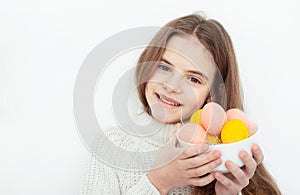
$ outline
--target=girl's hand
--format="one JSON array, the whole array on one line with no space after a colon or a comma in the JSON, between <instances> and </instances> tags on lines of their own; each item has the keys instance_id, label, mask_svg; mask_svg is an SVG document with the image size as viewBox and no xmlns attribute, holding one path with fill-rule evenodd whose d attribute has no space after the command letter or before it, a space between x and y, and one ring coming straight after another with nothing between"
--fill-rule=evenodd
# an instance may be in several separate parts
<instances>
[{"instance_id":1,"label":"girl's hand","mask_svg":"<svg viewBox=\"0 0 300 195\"><path fill-rule=\"evenodd\" d=\"M215 179L212 173L206 174L210 172L222 163L220 158L221 154L219 150L214 150L207 152L209 148L207 144L200 145L190 146L186 148L176 148L176 144L177 142L174 136L173 139L162 149L158 155L156 160L153 166L154 168L148 172L147 176L149 180L158 190L162 194L167 194L172 188L189 185L200 186L206 185Z\"/></svg>"},{"instance_id":2,"label":"girl's hand","mask_svg":"<svg viewBox=\"0 0 300 195\"><path fill-rule=\"evenodd\" d=\"M253 157L246 152L244 151L240 152L240 157L244 163L246 165L241 168L240 168L233 163L234 162L228 161L224 164L230 172L231 173L224 174L217 172L214 173L214 177L218 180L217 181L215 185L215 191L217 195L224 195L222 194L231 195L236 195L245 187L249 184L249 181L252 177L253 176L256 169L257 165L261 163L264 157L262 152L258 145L254 143L251 149L253 154Z\"/></svg>"}]
</instances>

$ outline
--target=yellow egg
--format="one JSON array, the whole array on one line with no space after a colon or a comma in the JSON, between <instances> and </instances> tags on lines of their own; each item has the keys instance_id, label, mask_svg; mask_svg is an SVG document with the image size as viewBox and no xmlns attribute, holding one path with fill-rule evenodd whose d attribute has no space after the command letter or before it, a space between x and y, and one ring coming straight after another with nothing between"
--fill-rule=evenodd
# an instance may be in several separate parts
<instances>
[{"instance_id":1,"label":"yellow egg","mask_svg":"<svg viewBox=\"0 0 300 195\"><path fill-rule=\"evenodd\" d=\"M192 114L192 116L190 118L190 123L192 124L196 124L201 125L201 119L200 121L202 110L203 109L200 109L198 110Z\"/></svg>"},{"instance_id":2,"label":"yellow egg","mask_svg":"<svg viewBox=\"0 0 300 195\"><path fill-rule=\"evenodd\" d=\"M221 142L221 141L218 136L210 135L212 134L207 134L206 138L207 144L220 144Z\"/></svg>"},{"instance_id":3,"label":"yellow egg","mask_svg":"<svg viewBox=\"0 0 300 195\"><path fill-rule=\"evenodd\" d=\"M235 142L248 138L249 135L248 130L248 129L245 123L238 119L234 119L225 123L222 129L221 133L221 137L222 143L230 143Z\"/></svg>"}]
</instances>

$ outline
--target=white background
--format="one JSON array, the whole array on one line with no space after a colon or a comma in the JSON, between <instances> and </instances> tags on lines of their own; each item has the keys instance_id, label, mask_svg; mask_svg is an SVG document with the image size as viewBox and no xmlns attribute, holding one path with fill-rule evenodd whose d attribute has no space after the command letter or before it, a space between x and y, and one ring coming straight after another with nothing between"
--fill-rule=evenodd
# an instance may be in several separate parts
<instances>
[{"instance_id":1,"label":"white background","mask_svg":"<svg viewBox=\"0 0 300 195\"><path fill-rule=\"evenodd\" d=\"M1 0L0 5L0 169L0 194L57 195L78 194L80 183L89 155L76 130L72 108L74 82L82 61L97 44L111 35L129 28L150 25L162 26L172 19L200 10L204 11L209 18L214 18L220 21L228 31L232 38L240 67L241 77L244 91L247 116L259 124L263 138L262 145L265 153L265 163L275 178L283 194L299 194L299 155L298 148L300 147L299 136L298 115L300 94L298 85L300 81L298 73L300 35L298 4L296 0L276 1L272 0L262 1L257 0L247 1L232 0L222 1L197 1L193 0L179 1L161 0L141 1L105 1L49 0L45 1L31 0Z\"/></svg>"}]
</instances>

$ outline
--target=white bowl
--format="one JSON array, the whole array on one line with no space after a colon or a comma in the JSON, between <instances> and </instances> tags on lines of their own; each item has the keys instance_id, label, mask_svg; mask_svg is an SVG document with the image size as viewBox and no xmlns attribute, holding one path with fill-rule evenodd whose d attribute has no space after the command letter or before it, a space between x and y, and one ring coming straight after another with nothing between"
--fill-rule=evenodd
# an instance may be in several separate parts
<instances>
[{"instance_id":1,"label":"white bowl","mask_svg":"<svg viewBox=\"0 0 300 195\"><path fill-rule=\"evenodd\" d=\"M210 149L217 149L221 151L222 155L221 154L222 164L215 168L213 171L218 171L224 173L225 173L229 172L227 168L225 167L225 163L228 159L234 163L239 167L245 166L244 165L243 161L239 158L239 153L243 150L252 155L251 148L254 143L259 145L259 131L257 131L257 132L246 139L237 142L226 144L220 144L210 145Z\"/></svg>"},{"instance_id":2,"label":"white bowl","mask_svg":"<svg viewBox=\"0 0 300 195\"><path fill-rule=\"evenodd\" d=\"M216 149L220 151L221 153L222 164L217 167L211 171L218 171L224 173L225 173L229 172L227 168L225 166L225 161L230 160L234 163L239 167L242 167L244 164L240 158L239 153L243 150L252 155L251 148L254 143L259 144L259 131L255 131L257 132L246 139L240 141L227 144L218 144L210 145L210 150ZM176 137L178 141L177 147L185 147L190 146L195 144L190 143L183 141L179 138L180 130L176 132Z\"/></svg>"}]
</instances>

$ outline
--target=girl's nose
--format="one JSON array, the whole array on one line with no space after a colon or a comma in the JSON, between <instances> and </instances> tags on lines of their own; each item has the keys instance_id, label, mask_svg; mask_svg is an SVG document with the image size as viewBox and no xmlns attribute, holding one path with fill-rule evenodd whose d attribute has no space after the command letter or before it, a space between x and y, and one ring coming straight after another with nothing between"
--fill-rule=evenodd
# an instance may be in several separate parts
<instances>
[{"instance_id":1,"label":"girl's nose","mask_svg":"<svg viewBox=\"0 0 300 195\"><path fill-rule=\"evenodd\" d=\"M169 92L181 93L182 91L182 84L181 75L175 74L168 78L168 80L167 80L163 83L163 87Z\"/></svg>"}]
</instances>

